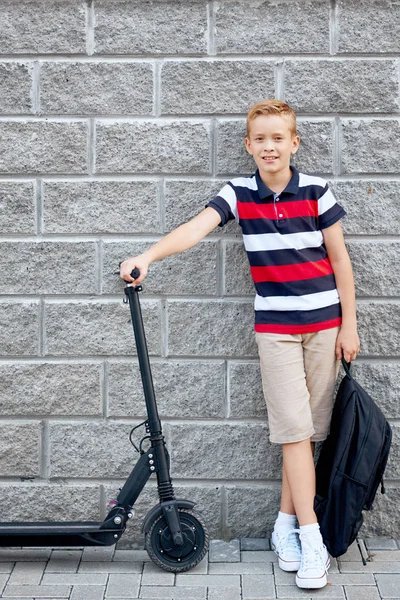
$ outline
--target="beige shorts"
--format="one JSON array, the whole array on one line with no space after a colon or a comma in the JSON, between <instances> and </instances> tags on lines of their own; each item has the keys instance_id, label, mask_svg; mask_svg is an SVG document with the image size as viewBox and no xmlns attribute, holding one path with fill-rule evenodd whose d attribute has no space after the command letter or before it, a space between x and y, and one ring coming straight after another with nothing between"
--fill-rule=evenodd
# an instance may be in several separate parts
<instances>
[{"instance_id":1,"label":"beige shorts","mask_svg":"<svg viewBox=\"0 0 400 600\"><path fill-rule=\"evenodd\" d=\"M334 400L334 387L340 364L335 355L335 345L340 327L304 334L293 334L255 333L258 346L264 395L266 401L271 443L289 443L311 438L311 441L323 441L328 436Z\"/></svg>"}]
</instances>

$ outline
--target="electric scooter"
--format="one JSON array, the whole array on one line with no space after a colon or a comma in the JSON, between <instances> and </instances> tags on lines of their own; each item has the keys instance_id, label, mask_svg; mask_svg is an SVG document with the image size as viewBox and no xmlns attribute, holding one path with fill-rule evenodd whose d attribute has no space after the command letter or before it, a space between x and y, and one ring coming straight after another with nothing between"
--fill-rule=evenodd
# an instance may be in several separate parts
<instances>
[{"instance_id":1,"label":"electric scooter","mask_svg":"<svg viewBox=\"0 0 400 600\"><path fill-rule=\"evenodd\" d=\"M182 499L175 499L170 473L170 461L164 438L158 413L139 298L143 286L127 283L125 289L124 303L129 303L147 412L147 420L133 428L130 434L130 441L140 456L136 464L103 522L18 522L0 523L0 546L36 547L51 546L110 546L117 543L124 532L127 522L134 516L133 506L151 475L156 474L159 499L159 503L150 510L145 518L142 528L144 534L145 548L155 564L169 572L183 572L192 568L202 560L208 549L209 537L206 526L200 514L193 510L195 503ZM138 447L132 440L132 434L137 428L145 426L146 435L140 440ZM140 272L135 268L130 275L135 279L139 277ZM150 445L146 450L141 447L146 439Z\"/></svg>"}]
</instances>

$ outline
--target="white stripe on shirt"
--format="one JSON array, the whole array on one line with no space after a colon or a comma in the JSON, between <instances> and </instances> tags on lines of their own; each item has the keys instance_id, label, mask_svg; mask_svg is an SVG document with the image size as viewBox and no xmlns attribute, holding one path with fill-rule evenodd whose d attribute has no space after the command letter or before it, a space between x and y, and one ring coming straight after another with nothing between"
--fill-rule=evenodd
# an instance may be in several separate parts
<instances>
[{"instance_id":1,"label":"white stripe on shirt","mask_svg":"<svg viewBox=\"0 0 400 600\"><path fill-rule=\"evenodd\" d=\"M245 248L248 252L255 251L264 251L284 249L295 249L312 248L321 246L323 242L323 236L320 230L315 231L305 232L290 234L281 234L277 233L261 234L243 235L243 237Z\"/></svg>"},{"instance_id":2,"label":"white stripe on shirt","mask_svg":"<svg viewBox=\"0 0 400 600\"><path fill-rule=\"evenodd\" d=\"M276 310L279 311L308 310L313 310L326 307L335 304L339 303L339 298L337 289L300 296L278 296L262 297L257 294L255 300L254 306L255 310L260 311Z\"/></svg>"}]
</instances>

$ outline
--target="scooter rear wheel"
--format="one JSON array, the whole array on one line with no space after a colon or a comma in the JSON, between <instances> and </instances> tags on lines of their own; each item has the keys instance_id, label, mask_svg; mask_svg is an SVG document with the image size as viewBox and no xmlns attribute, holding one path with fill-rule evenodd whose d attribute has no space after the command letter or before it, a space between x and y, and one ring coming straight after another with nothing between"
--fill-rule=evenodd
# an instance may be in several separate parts
<instances>
[{"instance_id":1,"label":"scooter rear wheel","mask_svg":"<svg viewBox=\"0 0 400 600\"><path fill-rule=\"evenodd\" d=\"M176 573L186 571L192 568L200 562L204 557L208 549L209 535L205 524L201 516L194 511L182 508L178 508L181 529L183 536L184 542L182 546L177 546L173 543L172 536L165 518L162 514L157 517L151 525L149 530L145 537L145 547L150 557L155 564L167 571Z\"/></svg>"}]
</instances>

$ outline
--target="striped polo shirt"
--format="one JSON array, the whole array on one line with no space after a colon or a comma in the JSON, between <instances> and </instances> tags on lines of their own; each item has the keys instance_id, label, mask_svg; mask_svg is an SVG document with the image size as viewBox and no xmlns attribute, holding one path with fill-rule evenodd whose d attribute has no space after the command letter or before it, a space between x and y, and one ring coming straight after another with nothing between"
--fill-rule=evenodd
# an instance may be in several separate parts
<instances>
[{"instance_id":1,"label":"striped polo shirt","mask_svg":"<svg viewBox=\"0 0 400 600\"><path fill-rule=\"evenodd\" d=\"M267 187L260 177L258 169L251 177L236 178L228 182L207 206L214 208L221 217L221 227L234 218L242 228L244 245L247 252L251 273L256 290L255 307L255 330L259 332L280 333L307 333L335 327L341 324L341 308L334 275L324 242L321 230L332 225L346 214L343 208L338 204L324 179L301 173L291 165L292 176L286 188L278 195Z\"/></svg>"}]
</instances>

